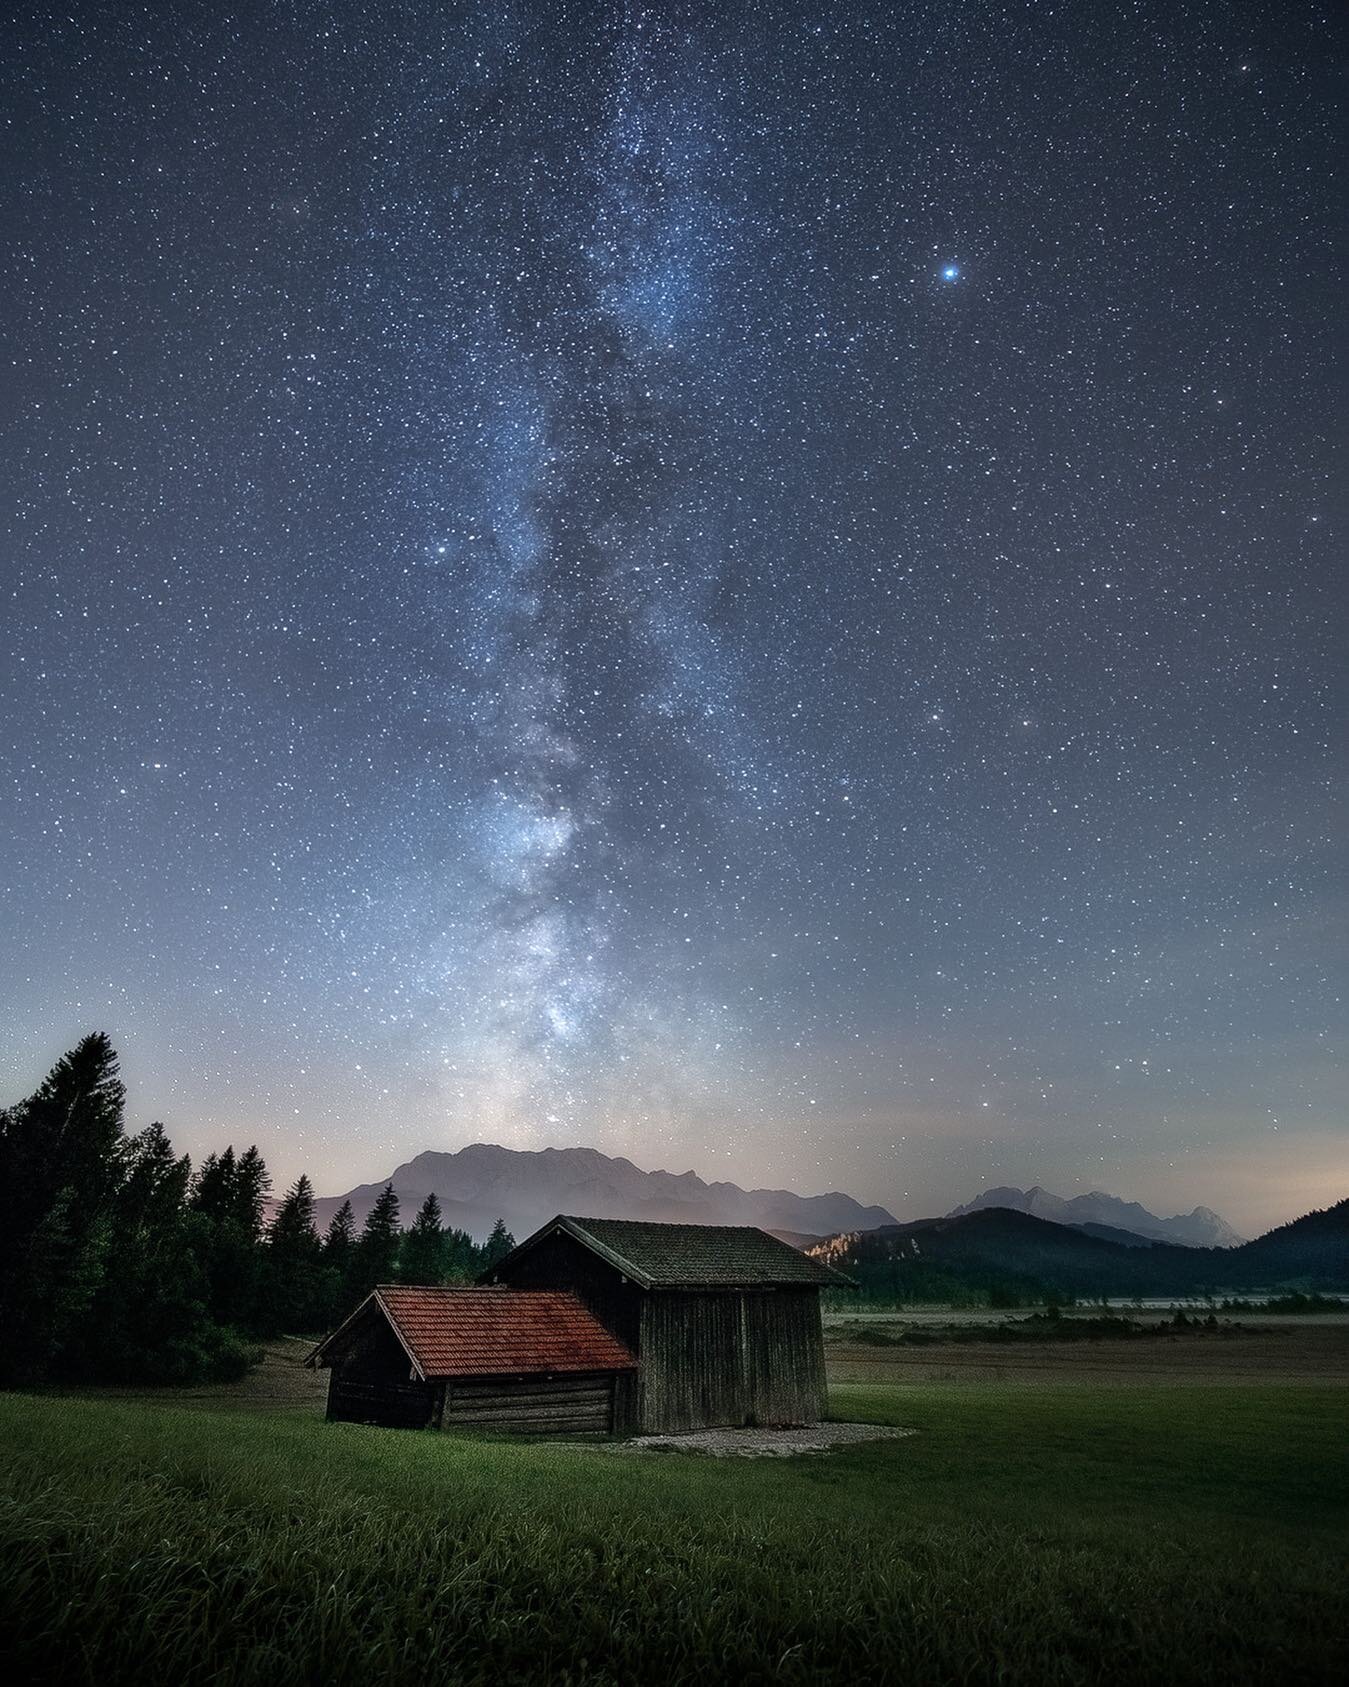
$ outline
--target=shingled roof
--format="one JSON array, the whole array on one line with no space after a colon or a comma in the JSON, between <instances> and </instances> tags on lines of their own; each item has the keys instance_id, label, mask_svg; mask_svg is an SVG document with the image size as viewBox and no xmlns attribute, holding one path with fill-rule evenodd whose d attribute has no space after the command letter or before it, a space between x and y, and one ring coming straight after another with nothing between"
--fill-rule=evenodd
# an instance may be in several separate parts
<instances>
[{"instance_id":1,"label":"shingled roof","mask_svg":"<svg viewBox=\"0 0 1349 1687\"><path fill-rule=\"evenodd\" d=\"M517 1254L557 1230L565 1231L642 1288L716 1288L785 1286L852 1287L850 1279L757 1227L678 1224L559 1215L520 1245Z\"/></svg>"},{"instance_id":2,"label":"shingled roof","mask_svg":"<svg viewBox=\"0 0 1349 1687\"><path fill-rule=\"evenodd\" d=\"M635 1369L634 1356L568 1292L473 1287L463 1288L399 1285L382 1285L330 1336L310 1353L308 1365L326 1365L328 1352L355 1322L375 1310L384 1314L407 1353L415 1371L424 1379L525 1374L606 1372Z\"/></svg>"}]
</instances>

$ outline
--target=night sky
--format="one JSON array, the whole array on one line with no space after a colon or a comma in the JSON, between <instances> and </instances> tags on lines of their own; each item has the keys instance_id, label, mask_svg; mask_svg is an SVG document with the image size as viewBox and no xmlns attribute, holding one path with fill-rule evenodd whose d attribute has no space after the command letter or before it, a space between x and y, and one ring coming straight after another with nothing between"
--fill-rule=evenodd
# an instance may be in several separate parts
<instances>
[{"instance_id":1,"label":"night sky","mask_svg":"<svg viewBox=\"0 0 1349 1687\"><path fill-rule=\"evenodd\" d=\"M158 1116L191 1152L257 1140L280 1184L307 1168L322 1192L378 1176L423 1147L589 1145L669 1169L855 1195L922 1217L998 1182L1112 1190L1169 1212L1206 1201L1248 1233L1346 1193L1344 703L1339 532L1335 112L1346 48L1330 7L1303 4L517 5L188 4L25 7L5 35L0 186L0 1089L15 1099L79 1033L106 1028L121 1050L134 1124Z\"/></svg>"}]
</instances>

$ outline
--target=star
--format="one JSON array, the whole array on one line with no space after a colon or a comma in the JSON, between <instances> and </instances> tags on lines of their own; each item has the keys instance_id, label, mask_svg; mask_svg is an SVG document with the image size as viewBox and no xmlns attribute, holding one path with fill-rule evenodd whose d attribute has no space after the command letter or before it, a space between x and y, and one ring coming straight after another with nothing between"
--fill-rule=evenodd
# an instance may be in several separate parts
<instances>
[{"instance_id":1,"label":"star","mask_svg":"<svg viewBox=\"0 0 1349 1687\"><path fill-rule=\"evenodd\" d=\"M1317 7L1279 7L1289 73L1267 77L1213 0L1168 9L1168 54L1130 8L1078 36L1053 7L1019 7L1014 64L998 7L936 30L937 5L869 7L865 28L821 34L817 6L451 8L404 0L373 33L355 0L329 0L316 44L284 7L244 8L225 57L203 8L142 8L132 75L119 31L34 5L0 76L20 113L0 204L8 260L6 402L0 409L0 900L0 1107L89 1029L109 1030L192 1158L257 1139L279 1187L306 1169L329 1191L381 1177L419 1146L579 1144L784 1183L858 1175L915 1218L967 1199L981 1094L998 1116L996 1182L1108 1177L1130 1194L1168 1184L1167 1156L1194 1155L1194 1183L1166 1197L1228 1205L1251 1233L1280 1219L1340 1128L1328 1013L1345 988L1327 804L1344 771L1332 725L1345 683L1323 616L1334 590L1333 389L1323 291L1336 115ZM1106 1086L1120 1047L1183 1048L1183 1073L1130 1063ZM75 108L52 191L49 119ZM1258 99L1233 113L1232 59ZM1265 1162L1269 1106L1282 1120L1279 1159Z\"/></svg>"}]
</instances>

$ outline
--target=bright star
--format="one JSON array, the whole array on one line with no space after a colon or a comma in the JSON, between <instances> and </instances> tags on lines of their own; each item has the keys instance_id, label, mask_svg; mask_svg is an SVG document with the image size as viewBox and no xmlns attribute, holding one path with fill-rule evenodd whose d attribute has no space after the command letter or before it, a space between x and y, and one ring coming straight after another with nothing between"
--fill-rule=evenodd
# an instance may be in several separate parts
<instances>
[{"instance_id":1,"label":"bright star","mask_svg":"<svg viewBox=\"0 0 1349 1687\"><path fill-rule=\"evenodd\" d=\"M959 278L960 274L959 267L955 264L948 264L942 268L941 275L943 280L947 282L954 282Z\"/></svg>"}]
</instances>

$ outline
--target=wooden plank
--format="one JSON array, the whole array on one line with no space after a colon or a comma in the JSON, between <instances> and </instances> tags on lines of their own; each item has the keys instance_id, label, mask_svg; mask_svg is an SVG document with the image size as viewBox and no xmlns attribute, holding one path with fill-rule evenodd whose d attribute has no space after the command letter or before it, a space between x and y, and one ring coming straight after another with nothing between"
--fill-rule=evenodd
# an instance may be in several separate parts
<instances>
[{"instance_id":1,"label":"wooden plank","mask_svg":"<svg viewBox=\"0 0 1349 1687\"><path fill-rule=\"evenodd\" d=\"M402 1397L408 1399L425 1400L428 1396L427 1386L423 1384L413 1384L398 1382L354 1382L336 1378L332 1386L342 1394L354 1398L378 1398L389 1399Z\"/></svg>"},{"instance_id":2,"label":"wooden plank","mask_svg":"<svg viewBox=\"0 0 1349 1687\"><path fill-rule=\"evenodd\" d=\"M610 1398L611 1388L607 1387L553 1391L531 1390L518 1390L507 1388L464 1390L452 1387L449 1391L452 1398L465 1401L487 1400L502 1398L543 1402L606 1399Z\"/></svg>"},{"instance_id":3,"label":"wooden plank","mask_svg":"<svg viewBox=\"0 0 1349 1687\"><path fill-rule=\"evenodd\" d=\"M604 1438L611 1433L607 1420L524 1421L510 1420L495 1420L489 1423L457 1419L443 1427L446 1433L473 1431L485 1434L517 1437L595 1439ZM390 1425L387 1427L414 1427L410 1426Z\"/></svg>"},{"instance_id":4,"label":"wooden plank","mask_svg":"<svg viewBox=\"0 0 1349 1687\"><path fill-rule=\"evenodd\" d=\"M467 1407L461 1412L446 1414L454 1417L467 1416L500 1416L552 1418L577 1415L592 1416L606 1415L609 1409L609 1402L589 1402L576 1405L554 1405L544 1408L503 1401L480 1406Z\"/></svg>"},{"instance_id":5,"label":"wooden plank","mask_svg":"<svg viewBox=\"0 0 1349 1687\"><path fill-rule=\"evenodd\" d=\"M356 1402L339 1400L334 1402L329 1415L338 1420L410 1423L424 1424L430 1421L430 1413L428 1408L374 1401L362 1401Z\"/></svg>"},{"instance_id":6,"label":"wooden plank","mask_svg":"<svg viewBox=\"0 0 1349 1687\"><path fill-rule=\"evenodd\" d=\"M574 1408L523 1409L506 1403L485 1407L474 1407L446 1413L447 1420L458 1422L469 1420L486 1422L505 1419L543 1422L575 1417L599 1419L608 1417L608 1402Z\"/></svg>"},{"instance_id":7,"label":"wooden plank","mask_svg":"<svg viewBox=\"0 0 1349 1687\"><path fill-rule=\"evenodd\" d=\"M377 1395L353 1395L338 1391L331 1398L334 1406L346 1410L374 1410L404 1414L429 1413L431 1402L427 1399L416 1400L396 1397L385 1397Z\"/></svg>"},{"instance_id":8,"label":"wooden plank","mask_svg":"<svg viewBox=\"0 0 1349 1687\"><path fill-rule=\"evenodd\" d=\"M489 1413L472 1413L458 1414L446 1421L451 1425L530 1424L544 1426L561 1423L604 1427L608 1421L608 1412L589 1411L580 1413L522 1414L504 1411Z\"/></svg>"},{"instance_id":9,"label":"wooden plank","mask_svg":"<svg viewBox=\"0 0 1349 1687\"><path fill-rule=\"evenodd\" d=\"M504 1400L481 1404L465 1405L455 1409L447 1408L443 1415L444 1421L457 1421L469 1417L485 1419L491 1417L529 1417L550 1418L569 1415L608 1416L611 1404L607 1401L585 1402L569 1406L556 1405L544 1409L530 1408Z\"/></svg>"},{"instance_id":10,"label":"wooden plank","mask_svg":"<svg viewBox=\"0 0 1349 1687\"><path fill-rule=\"evenodd\" d=\"M427 1385L392 1381L384 1383L349 1381L334 1373L330 1381L327 1415L331 1421L365 1423L387 1427L424 1428L430 1421L433 1408L432 1392Z\"/></svg>"},{"instance_id":11,"label":"wooden plank","mask_svg":"<svg viewBox=\"0 0 1349 1687\"><path fill-rule=\"evenodd\" d=\"M472 1397L508 1393L515 1397L562 1398L590 1394L607 1396L611 1386L608 1379L599 1380L588 1375L584 1380L554 1382L514 1381L470 1382L451 1378L448 1385L453 1393L461 1397Z\"/></svg>"}]
</instances>

